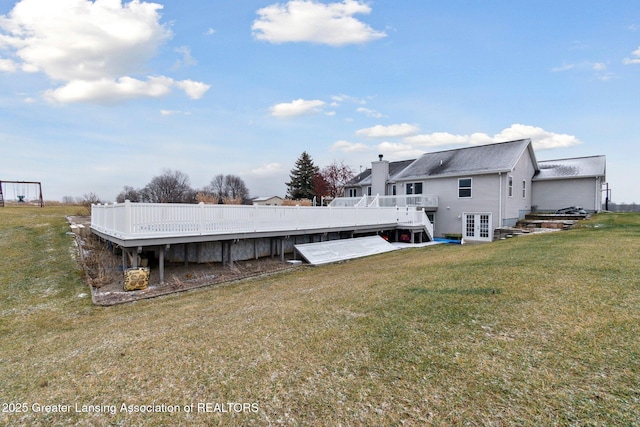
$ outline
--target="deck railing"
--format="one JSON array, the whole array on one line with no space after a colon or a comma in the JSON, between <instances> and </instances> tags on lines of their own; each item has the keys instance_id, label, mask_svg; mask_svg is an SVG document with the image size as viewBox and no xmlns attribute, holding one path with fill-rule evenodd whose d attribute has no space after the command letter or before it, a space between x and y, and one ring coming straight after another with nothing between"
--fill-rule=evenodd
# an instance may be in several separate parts
<instances>
[{"instance_id":1,"label":"deck railing","mask_svg":"<svg viewBox=\"0 0 640 427\"><path fill-rule=\"evenodd\" d=\"M91 212L91 227L97 231L123 240L132 239L185 236L194 235L215 235L280 231L307 230L388 224L430 227L432 237L433 227L423 212L413 207L303 207L227 205L131 203L127 201L123 203L93 205Z\"/></svg>"},{"instance_id":2,"label":"deck railing","mask_svg":"<svg viewBox=\"0 0 640 427\"><path fill-rule=\"evenodd\" d=\"M379 207L409 207L434 208L438 208L438 196L434 195L410 195L382 196L377 195L375 196L351 197L342 197L334 199L329 206L336 207L362 206Z\"/></svg>"}]
</instances>

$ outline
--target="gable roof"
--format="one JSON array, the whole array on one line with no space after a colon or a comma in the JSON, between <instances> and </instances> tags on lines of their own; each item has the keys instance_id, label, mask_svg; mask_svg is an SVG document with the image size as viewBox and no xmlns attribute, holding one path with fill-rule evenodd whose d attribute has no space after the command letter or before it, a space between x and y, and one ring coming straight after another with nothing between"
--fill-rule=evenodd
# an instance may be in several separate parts
<instances>
[{"instance_id":1,"label":"gable roof","mask_svg":"<svg viewBox=\"0 0 640 427\"><path fill-rule=\"evenodd\" d=\"M534 177L534 180L561 179L598 177L606 175L606 155L575 158L541 161L538 162L539 170Z\"/></svg>"},{"instance_id":2,"label":"gable roof","mask_svg":"<svg viewBox=\"0 0 640 427\"><path fill-rule=\"evenodd\" d=\"M397 175L396 180L403 180L453 176L471 175L512 171L525 150L529 150L534 165L537 164L530 139L522 139L513 141L469 147L430 153L426 153L416 160L399 174Z\"/></svg>"}]
</instances>

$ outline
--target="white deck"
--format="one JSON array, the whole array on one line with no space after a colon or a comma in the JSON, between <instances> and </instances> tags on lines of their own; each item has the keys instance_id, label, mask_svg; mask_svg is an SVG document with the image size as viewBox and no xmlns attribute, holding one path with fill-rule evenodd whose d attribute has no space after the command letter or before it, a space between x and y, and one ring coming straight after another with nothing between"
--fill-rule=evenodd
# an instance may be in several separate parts
<instances>
[{"instance_id":1,"label":"white deck","mask_svg":"<svg viewBox=\"0 0 640 427\"><path fill-rule=\"evenodd\" d=\"M92 205L91 228L93 232L124 247L146 246L176 243L308 234L337 231L395 228L423 228L429 237L433 239L433 227L424 212L413 207L301 207L228 205L131 203L127 201L120 204Z\"/></svg>"}]
</instances>

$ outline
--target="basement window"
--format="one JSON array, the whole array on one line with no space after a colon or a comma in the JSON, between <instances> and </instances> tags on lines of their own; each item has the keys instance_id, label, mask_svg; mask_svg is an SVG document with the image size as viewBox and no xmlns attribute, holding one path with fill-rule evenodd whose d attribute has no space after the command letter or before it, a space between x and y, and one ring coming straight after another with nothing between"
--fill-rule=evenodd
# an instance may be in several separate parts
<instances>
[{"instance_id":1,"label":"basement window","mask_svg":"<svg viewBox=\"0 0 640 427\"><path fill-rule=\"evenodd\" d=\"M458 197L461 198L471 198L472 194L472 178L460 178L458 181Z\"/></svg>"}]
</instances>

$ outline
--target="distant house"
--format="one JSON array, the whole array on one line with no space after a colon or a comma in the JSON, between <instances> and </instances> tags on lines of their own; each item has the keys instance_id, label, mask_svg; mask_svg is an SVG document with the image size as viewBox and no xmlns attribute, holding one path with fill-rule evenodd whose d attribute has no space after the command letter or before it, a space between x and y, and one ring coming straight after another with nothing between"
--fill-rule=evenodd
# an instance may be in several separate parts
<instances>
[{"instance_id":1,"label":"distant house","mask_svg":"<svg viewBox=\"0 0 640 427\"><path fill-rule=\"evenodd\" d=\"M253 205L275 206L281 206L283 202L284 199L278 196L272 196L268 197L257 197L253 199L252 200Z\"/></svg>"},{"instance_id":2,"label":"distant house","mask_svg":"<svg viewBox=\"0 0 640 427\"><path fill-rule=\"evenodd\" d=\"M399 162L387 162L380 155L378 161L372 162L372 167L355 177L345 188L345 194L353 198L368 196L387 196L396 202L403 200L407 205L421 205L433 223L435 236L461 235L467 241L493 241L493 231L497 228L516 225L517 220L534 209L551 211L570 206L577 205L589 211L599 211L601 204L601 186L605 181L605 156L597 156L588 158L538 162L530 138L514 141L428 153L416 159Z\"/></svg>"}]
</instances>

